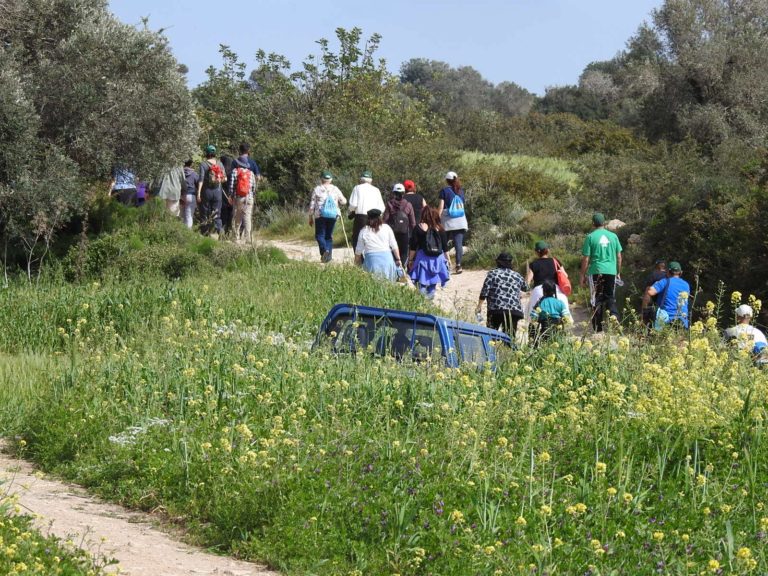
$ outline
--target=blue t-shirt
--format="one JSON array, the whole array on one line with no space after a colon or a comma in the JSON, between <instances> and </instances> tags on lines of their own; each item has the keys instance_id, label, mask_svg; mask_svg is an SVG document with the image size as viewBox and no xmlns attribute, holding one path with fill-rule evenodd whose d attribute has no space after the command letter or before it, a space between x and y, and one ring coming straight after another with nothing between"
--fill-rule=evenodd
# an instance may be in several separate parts
<instances>
[{"instance_id":1,"label":"blue t-shirt","mask_svg":"<svg viewBox=\"0 0 768 576\"><path fill-rule=\"evenodd\" d=\"M689 324L688 311L688 298L690 295L690 286L688 282L677 276L664 278L654 283L652 287L658 293L657 305L666 312L668 316L667 323L678 320L687 328ZM664 301L660 303L661 295L666 290L664 297ZM683 293L687 294L684 299L679 296Z\"/></svg>"}]
</instances>

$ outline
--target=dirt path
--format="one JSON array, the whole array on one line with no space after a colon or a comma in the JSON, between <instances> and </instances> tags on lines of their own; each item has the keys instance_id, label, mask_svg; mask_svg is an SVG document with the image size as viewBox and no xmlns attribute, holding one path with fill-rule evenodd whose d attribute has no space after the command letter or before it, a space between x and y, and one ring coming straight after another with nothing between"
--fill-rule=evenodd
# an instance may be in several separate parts
<instances>
[{"instance_id":1,"label":"dirt path","mask_svg":"<svg viewBox=\"0 0 768 576\"><path fill-rule=\"evenodd\" d=\"M453 275L445 288L437 290L435 302L449 317L471 322L475 322L475 308L488 270L469 270L465 269L461 275ZM283 250L289 258L296 260L319 263L319 253L316 245L303 241L261 240ZM582 334L589 316L587 310L577 303L572 302L570 306L571 312L575 322L571 329L572 333ZM354 264L354 255L351 249L345 248L334 248L333 255L333 264ZM526 332L524 321L518 330L518 337L524 339ZM523 308L527 307L527 295L523 294Z\"/></svg>"},{"instance_id":2,"label":"dirt path","mask_svg":"<svg viewBox=\"0 0 768 576\"><path fill-rule=\"evenodd\" d=\"M46 479L27 462L0 453L0 475L3 490L10 494L17 494L23 512L37 517L36 523L43 533L50 533L89 551L97 558L115 558L119 564L108 567L107 572L133 576L277 576L277 573L268 571L262 566L214 555L179 542L155 527L152 515L127 510L119 506L103 502L93 497L80 487Z\"/></svg>"}]
</instances>

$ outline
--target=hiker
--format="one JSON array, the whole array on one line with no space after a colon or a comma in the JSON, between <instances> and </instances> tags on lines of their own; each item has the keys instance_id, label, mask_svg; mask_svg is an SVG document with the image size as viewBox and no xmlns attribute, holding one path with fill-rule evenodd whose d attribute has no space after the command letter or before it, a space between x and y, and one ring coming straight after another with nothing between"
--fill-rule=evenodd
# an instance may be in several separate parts
<instances>
[{"instance_id":1,"label":"hiker","mask_svg":"<svg viewBox=\"0 0 768 576\"><path fill-rule=\"evenodd\" d=\"M375 275L395 282L402 271L402 263L400 259L398 247L392 230L387 224L383 223L381 210L375 208L368 211L367 216L367 225L360 231L355 250L355 261L357 265L362 265L365 270Z\"/></svg>"},{"instance_id":2,"label":"hiker","mask_svg":"<svg viewBox=\"0 0 768 576\"><path fill-rule=\"evenodd\" d=\"M326 170L321 173L321 184L314 188L309 208L309 225L315 227L315 237L319 247L321 262L326 263L332 261L333 233L336 222L340 215L339 205L347 205L347 200L339 189L332 184L333 176L330 171Z\"/></svg>"},{"instance_id":3,"label":"hiker","mask_svg":"<svg viewBox=\"0 0 768 576\"><path fill-rule=\"evenodd\" d=\"M149 191L149 183L145 181L139 181L136 185L136 195L135 206L140 207L145 205Z\"/></svg>"},{"instance_id":4,"label":"hiker","mask_svg":"<svg viewBox=\"0 0 768 576\"><path fill-rule=\"evenodd\" d=\"M158 197L165 201L166 208L173 216L178 218L180 215L180 202L181 196L186 188L185 176L183 167L178 166L167 168L161 173L158 192Z\"/></svg>"},{"instance_id":5,"label":"hiker","mask_svg":"<svg viewBox=\"0 0 768 576\"><path fill-rule=\"evenodd\" d=\"M415 221L417 223L421 223L421 213L423 208L427 205L426 201L422 195L416 192L416 186L413 180L405 180L403 184L405 191L404 199L408 201L413 208Z\"/></svg>"},{"instance_id":6,"label":"hiker","mask_svg":"<svg viewBox=\"0 0 768 576\"><path fill-rule=\"evenodd\" d=\"M657 296L657 309L653 327L659 330L665 325L680 324L685 328L689 326L688 303L690 292L690 284L681 278L682 272L681 264L673 260L668 266L668 277L661 279L645 290L642 304L644 309L650 306L652 297Z\"/></svg>"},{"instance_id":7,"label":"hiker","mask_svg":"<svg viewBox=\"0 0 768 576\"><path fill-rule=\"evenodd\" d=\"M219 159L224 169L226 180L222 185L222 203L220 212L221 214L222 225L224 232L228 234L232 227L232 223L234 215L234 203L228 192L229 188L228 183L231 182L232 172L235 166L235 158L227 153L221 155Z\"/></svg>"},{"instance_id":8,"label":"hiker","mask_svg":"<svg viewBox=\"0 0 768 576\"><path fill-rule=\"evenodd\" d=\"M123 165L114 166L111 172L111 179L109 187L109 195L125 206L136 206L136 197L137 191L136 183L138 179L130 169Z\"/></svg>"},{"instance_id":9,"label":"hiker","mask_svg":"<svg viewBox=\"0 0 768 576\"><path fill-rule=\"evenodd\" d=\"M358 242L358 238L361 230L368 224L368 211L375 209L383 213L385 208L380 190L371 184L372 180L372 173L367 170L362 173L360 179L360 183L353 188L349 201L349 218L354 219L352 237L352 245L356 247Z\"/></svg>"},{"instance_id":10,"label":"hiker","mask_svg":"<svg viewBox=\"0 0 768 576\"><path fill-rule=\"evenodd\" d=\"M465 212L465 194L458 176L455 172L450 171L444 176L447 186L442 189L439 196L438 210L441 215L442 224L448 235L449 240L453 241L455 252L455 263L454 274L462 274L463 245L465 235L468 230L468 224Z\"/></svg>"},{"instance_id":11,"label":"hiker","mask_svg":"<svg viewBox=\"0 0 768 576\"><path fill-rule=\"evenodd\" d=\"M580 273L580 285L585 286L589 275L591 293L594 297L592 317L591 321L593 329L597 332L603 332L603 317L606 310L618 321L619 317L615 296L615 288L617 280L620 276L622 264L622 248L619 240L615 233L605 228L605 216L601 213L594 213L592 219L593 231L587 235L583 243Z\"/></svg>"},{"instance_id":12,"label":"hiker","mask_svg":"<svg viewBox=\"0 0 768 576\"><path fill-rule=\"evenodd\" d=\"M448 267L449 263L448 252L448 240L447 235L441 225L439 211L427 205L423 207L420 223L414 228L411 238L408 265L409 276L423 295L430 299L434 298L437 285L445 286L450 278Z\"/></svg>"},{"instance_id":13,"label":"hiker","mask_svg":"<svg viewBox=\"0 0 768 576\"><path fill-rule=\"evenodd\" d=\"M247 155L242 155L234 161L232 172L229 178L229 191L227 198L234 209L233 224L236 243L241 243L244 237L248 243L252 244L252 216L256 189L257 177L251 168Z\"/></svg>"},{"instance_id":14,"label":"hiker","mask_svg":"<svg viewBox=\"0 0 768 576\"><path fill-rule=\"evenodd\" d=\"M540 343L549 339L557 328L561 327L572 318L567 306L556 295L556 283L548 278L541 284L543 295L531 308L530 319L529 341L535 348Z\"/></svg>"},{"instance_id":15,"label":"hiker","mask_svg":"<svg viewBox=\"0 0 768 576\"><path fill-rule=\"evenodd\" d=\"M537 258L531 261L527 264L526 275L526 283L531 287L531 291L526 314L529 318L533 306L543 297L543 283L547 280L551 280L555 285L556 297L561 300L568 310L569 305L568 296L562 291L557 283L557 266L559 263L550 253L549 246L546 241L540 240L535 243L534 248Z\"/></svg>"},{"instance_id":16,"label":"hiker","mask_svg":"<svg viewBox=\"0 0 768 576\"><path fill-rule=\"evenodd\" d=\"M753 308L745 303L736 308L735 314L737 323L732 327L725 330L725 337L726 341L733 344L740 350L747 350L755 357L763 355L768 348L768 341L765 335L762 331L751 325L754 313Z\"/></svg>"},{"instance_id":17,"label":"hiker","mask_svg":"<svg viewBox=\"0 0 768 576\"><path fill-rule=\"evenodd\" d=\"M192 168L193 159L189 159L184 162L185 193L182 197L183 209L183 221L187 228L191 229L193 226L194 215L196 207L196 191L199 178L197 171Z\"/></svg>"},{"instance_id":18,"label":"hiker","mask_svg":"<svg viewBox=\"0 0 768 576\"><path fill-rule=\"evenodd\" d=\"M391 227L394 233L399 248L400 258L404 265L407 265L408 259L410 234L416 225L415 214L412 206L404 197L405 189L403 184L398 183L393 186L391 197L388 199L383 216L383 221Z\"/></svg>"},{"instance_id":19,"label":"hiker","mask_svg":"<svg viewBox=\"0 0 768 576\"><path fill-rule=\"evenodd\" d=\"M493 329L500 329L515 339L518 322L524 317L521 301L521 291L527 291L528 286L524 278L519 273L512 269L512 256L506 252L501 252L496 259L496 268L489 271L484 281L476 308L477 315L481 313L483 301L487 301L486 325Z\"/></svg>"},{"instance_id":20,"label":"hiker","mask_svg":"<svg viewBox=\"0 0 768 576\"><path fill-rule=\"evenodd\" d=\"M652 271L646 279L643 288L643 293L651 286L660 280L666 278L668 274L666 261L662 259L657 259L654 264L654 267ZM652 297L649 307L641 306L641 316L643 323L646 327L651 328L655 318L655 307L658 296L658 295Z\"/></svg>"},{"instance_id":21,"label":"hiker","mask_svg":"<svg viewBox=\"0 0 768 576\"><path fill-rule=\"evenodd\" d=\"M212 225L215 231L216 237L224 231L221 218L221 210L223 193L222 186L226 181L226 177L222 163L216 159L216 148L212 144L205 147L205 159L200 165L198 174L199 178L197 190L197 202L200 207L201 225L201 232L209 235Z\"/></svg>"}]
</instances>

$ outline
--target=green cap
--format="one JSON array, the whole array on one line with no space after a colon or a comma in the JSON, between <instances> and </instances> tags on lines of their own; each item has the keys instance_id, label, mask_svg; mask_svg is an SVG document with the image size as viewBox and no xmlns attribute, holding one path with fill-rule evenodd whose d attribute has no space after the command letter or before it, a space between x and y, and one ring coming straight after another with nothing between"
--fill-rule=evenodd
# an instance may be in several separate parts
<instances>
[{"instance_id":1,"label":"green cap","mask_svg":"<svg viewBox=\"0 0 768 576\"><path fill-rule=\"evenodd\" d=\"M327 170L326 170L321 173L321 178L324 180L329 180L333 179L333 176L331 172Z\"/></svg>"},{"instance_id":2,"label":"green cap","mask_svg":"<svg viewBox=\"0 0 768 576\"><path fill-rule=\"evenodd\" d=\"M367 170L362 173L361 178L366 178L371 179L372 177L372 172L368 170Z\"/></svg>"},{"instance_id":3,"label":"green cap","mask_svg":"<svg viewBox=\"0 0 768 576\"><path fill-rule=\"evenodd\" d=\"M208 154L215 154L216 152L216 148L214 145L210 145L210 144L205 147L205 153Z\"/></svg>"},{"instance_id":4,"label":"green cap","mask_svg":"<svg viewBox=\"0 0 768 576\"><path fill-rule=\"evenodd\" d=\"M535 243L534 249L537 251L541 251L549 249L549 247L548 243L542 240L540 240Z\"/></svg>"},{"instance_id":5,"label":"green cap","mask_svg":"<svg viewBox=\"0 0 768 576\"><path fill-rule=\"evenodd\" d=\"M668 265L668 269L669 271L678 272L682 272L682 268L679 262L675 261L671 261Z\"/></svg>"},{"instance_id":6,"label":"green cap","mask_svg":"<svg viewBox=\"0 0 768 576\"><path fill-rule=\"evenodd\" d=\"M601 213L597 212L593 214L592 219L593 224L597 226L601 226L604 225L605 221L605 216Z\"/></svg>"}]
</instances>

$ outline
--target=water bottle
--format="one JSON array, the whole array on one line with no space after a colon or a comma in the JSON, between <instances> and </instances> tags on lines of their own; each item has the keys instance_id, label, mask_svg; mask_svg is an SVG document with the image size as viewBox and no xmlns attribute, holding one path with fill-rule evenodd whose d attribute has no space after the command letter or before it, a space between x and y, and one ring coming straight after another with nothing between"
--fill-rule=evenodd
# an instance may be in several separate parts
<instances>
[{"instance_id":1,"label":"water bottle","mask_svg":"<svg viewBox=\"0 0 768 576\"><path fill-rule=\"evenodd\" d=\"M483 316L481 312L477 312L475 318L476 316L476 321L478 324L483 322Z\"/></svg>"}]
</instances>

